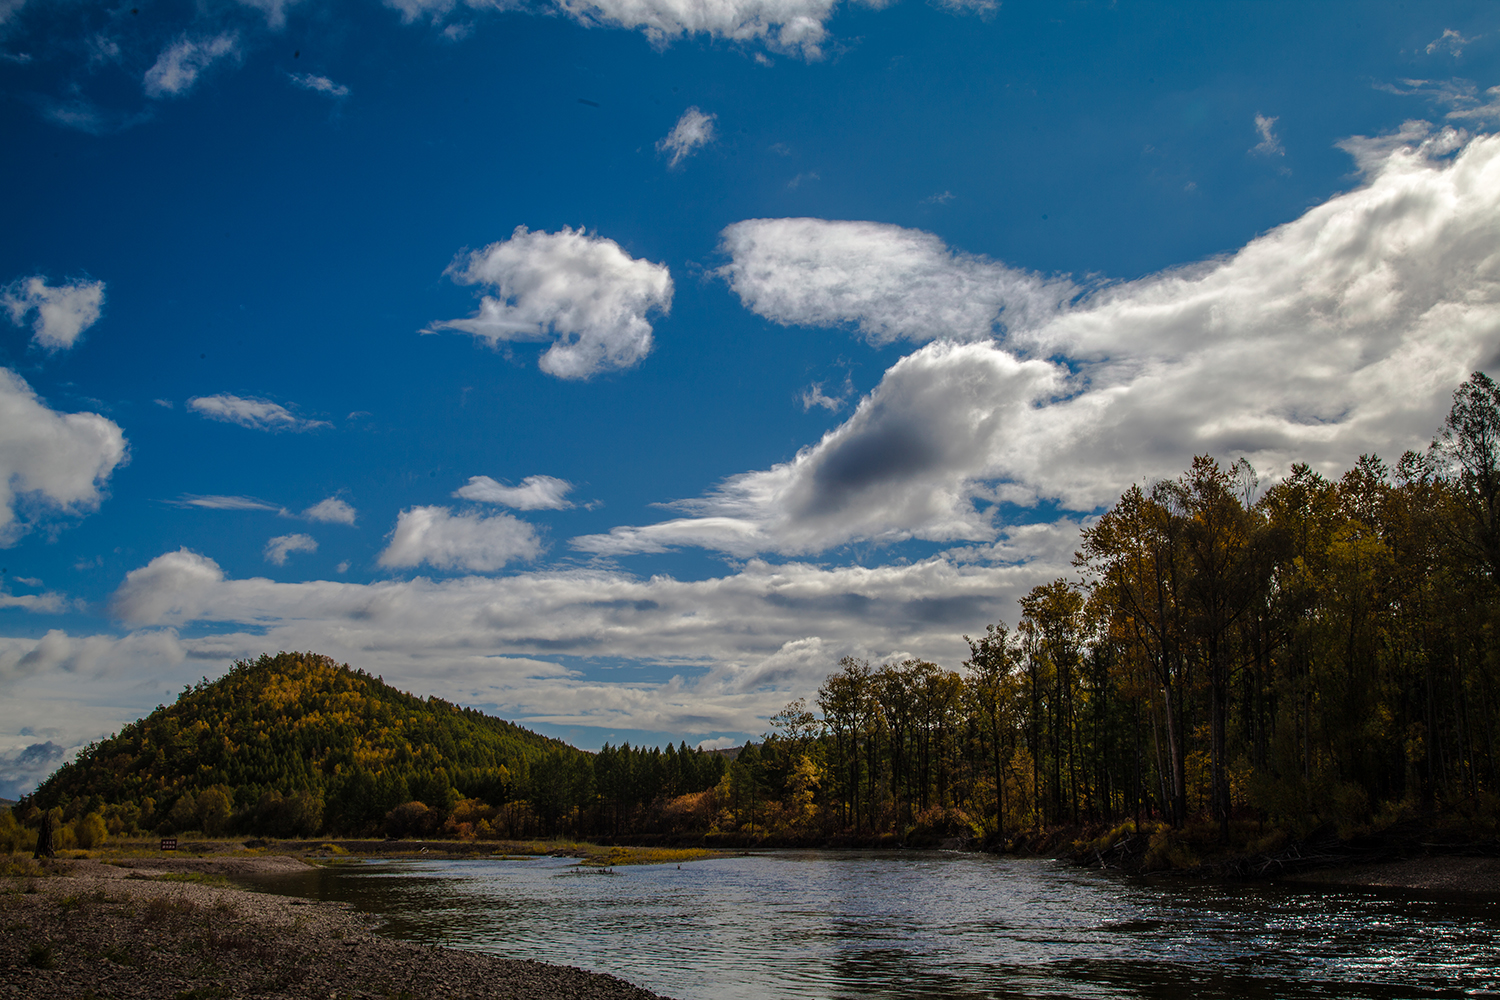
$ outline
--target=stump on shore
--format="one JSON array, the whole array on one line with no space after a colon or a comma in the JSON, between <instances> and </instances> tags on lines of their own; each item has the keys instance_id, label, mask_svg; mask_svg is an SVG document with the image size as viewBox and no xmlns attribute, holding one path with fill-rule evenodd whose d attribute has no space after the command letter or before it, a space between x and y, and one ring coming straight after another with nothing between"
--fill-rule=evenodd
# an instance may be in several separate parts
<instances>
[{"instance_id":1,"label":"stump on shore","mask_svg":"<svg viewBox=\"0 0 1500 1000\"><path fill-rule=\"evenodd\" d=\"M55 857L55 836L51 813L44 813L39 829L34 856L34 859L49 858Z\"/></svg>"}]
</instances>

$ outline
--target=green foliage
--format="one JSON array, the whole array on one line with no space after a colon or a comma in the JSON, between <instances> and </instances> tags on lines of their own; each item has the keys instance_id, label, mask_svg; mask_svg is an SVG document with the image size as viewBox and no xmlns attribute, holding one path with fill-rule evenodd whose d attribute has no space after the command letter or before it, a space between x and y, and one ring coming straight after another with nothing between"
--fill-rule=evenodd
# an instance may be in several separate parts
<instances>
[{"instance_id":1,"label":"green foliage","mask_svg":"<svg viewBox=\"0 0 1500 1000\"><path fill-rule=\"evenodd\" d=\"M0 811L0 849L9 854L30 850L35 840L35 834L25 828L17 818L13 809L7 808Z\"/></svg>"},{"instance_id":2,"label":"green foliage","mask_svg":"<svg viewBox=\"0 0 1500 1000\"><path fill-rule=\"evenodd\" d=\"M661 824L667 801L712 787L723 774L724 758L686 748L609 747L595 756L468 708L397 691L376 678L314 654L285 653L236 664L226 677L187 688L176 701L89 748L45 781L16 813L0 812L0 849L31 850L41 808L53 808L56 848L97 846L108 837L142 833L311 837L321 834L487 837L618 832Z\"/></svg>"},{"instance_id":3,"label":"green foliage","mask_svg":"<svg viewBox=\"0 0 1500 1000\"><path fill-rule=\"evenodd\" d=\"M28 800L40 807L97 801L101 819L112 818L123 832L141 828L166 834L196 831L212 836L232 832L266 833L275 836L308 836L326 830L352 833L376 829L393 807L422 795L444 812L461 798L460 784L470 779L490 793L503 796L517 790L499 777L523 773L550 753L569 759L583 755L565 745L469 709L400 692L369 675L313 654L282 653L236 664L224 678L187 688L171 707L162 707L114 736L94 744L44 782ZM0 827L0 843L8 842L6 828Z\"/></svg>"},{"instance_id":4,"label":"green foliage","mask_svg":"<svg viewBox=\"0 0 1500 1000\"><path fill-rule=\"evenodd\" d=\"M103 817L97 812L92 812L75 820L73 825L74 837L79 847L85 849L90 849L102 845L107 837L107 829Z\"/></svg>"},{"instance_id":5,"label":"green foliage","mask_svg":"<svg viewBox=\"0 0 1500 1000\"><path fill-rule=\"evenodd\" d=\"M593 755L437 698L421 699L312 653L265 656L184 691L177 701L89 748L0 821L0 848L26 850L44 809L51 809L58 849L142 830L306 837L332 833L469 839L701 834L723 839L807 842L854 835L866 842L980 840L1003 846L1020 831L1070 826L1148 832L1147 866L1188 866L1216 845L1270 846L1326 828L1351 837L1414 815L1446 816L1478 837L1500 829L1500 436L1500 388L1478 373L1459 392L1442 434L1425 455L1407 453L1393 470L1371 455L1334 481L1301 464L1263 494L1251 466L1199 456L1180 477L1132 489L1082 533L1076 580L1055 579L1023 596L1016 628L995 624L974 640L962 673L919 659L878 665L845 657L816 693L817 716L799 699L772 718L772 732L732 756L678 747L605 746Z\"/></svg>"}]
</instances>

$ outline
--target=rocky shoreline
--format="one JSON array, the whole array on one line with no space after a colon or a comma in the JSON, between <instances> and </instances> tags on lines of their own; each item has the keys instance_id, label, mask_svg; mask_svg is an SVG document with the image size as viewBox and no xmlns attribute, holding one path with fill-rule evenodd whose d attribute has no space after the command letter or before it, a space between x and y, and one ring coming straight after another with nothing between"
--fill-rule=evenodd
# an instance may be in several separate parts
<instances>
[{"instance_id":1,"label":"rocky shoreline","mask_svg":"<svg viewBox=\"0 0 1500 1000\"><path fill-rule=\"evenodd\" d=\"M90 860L49 863L41 876L0 877L0 997L172 998L179 1000L279 998L357 1000L447 1000L454 997L518 1000L667 1000L613 976L539 962L509 960L452 949L420 946L376 936L368 919L343 906L241 890L203 876L264 874L307 867L296 858L274 857L131 859L105 864Z\"/></svg>"}]
</instances>

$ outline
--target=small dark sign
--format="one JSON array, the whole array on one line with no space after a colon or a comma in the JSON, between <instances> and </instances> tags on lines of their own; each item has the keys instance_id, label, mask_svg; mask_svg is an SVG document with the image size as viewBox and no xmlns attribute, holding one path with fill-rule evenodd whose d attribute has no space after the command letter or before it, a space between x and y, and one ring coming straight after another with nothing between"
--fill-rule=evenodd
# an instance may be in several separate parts
<instances>
[{"instance_id":1,"label":"small dark sign","mask_svg":"<svg viewBox=\"0 0 1500 1000\"><path fill-rule=\"evenodd\" d=\"M176 851L178 846L176 838L161 838L160 851Z\"/></svg>"}]
</instances>

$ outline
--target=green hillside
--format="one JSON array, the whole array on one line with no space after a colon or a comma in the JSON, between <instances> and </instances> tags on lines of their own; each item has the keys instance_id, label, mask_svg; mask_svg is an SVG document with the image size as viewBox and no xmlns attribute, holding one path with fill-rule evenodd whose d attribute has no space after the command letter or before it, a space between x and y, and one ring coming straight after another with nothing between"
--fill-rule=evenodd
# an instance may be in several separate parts
<instances>
[{"instance_id":1,"label":"green hillside","mask_svg":"<svg viewBox=\"0 0 1500 1000\"><path fill-rule=\"evenodd\" d=\"M40 808L72 805L72 811L139 810L124 825L144 828L239 829L281 834L373 830L398 806L415 800L446 812L465 796L502 804L526 789L532 769L588 762L583 752L512 724L435 698L424 699L398 690L370 675L312 653L282 653L236 664L226 676L185 690L177 701L84 750L77 759L50 776L26 802Z\"/></svg>"}]
</instances>

